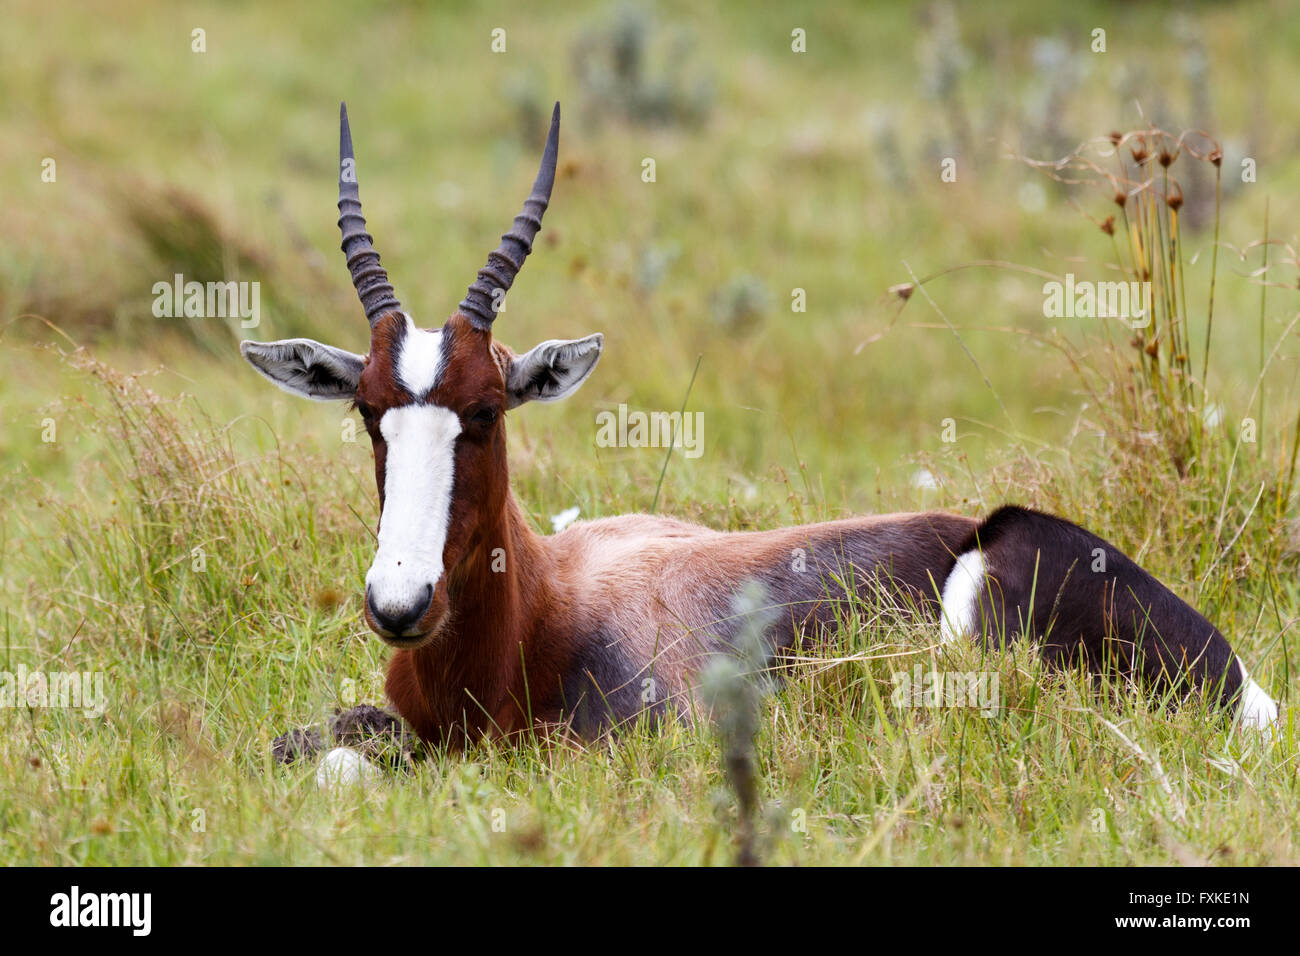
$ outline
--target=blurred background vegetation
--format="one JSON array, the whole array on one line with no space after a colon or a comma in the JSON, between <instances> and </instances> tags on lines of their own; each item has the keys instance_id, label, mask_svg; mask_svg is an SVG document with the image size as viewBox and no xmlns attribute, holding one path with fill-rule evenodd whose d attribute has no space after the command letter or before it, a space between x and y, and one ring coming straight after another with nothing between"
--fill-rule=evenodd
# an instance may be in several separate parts
<instances>
[{"instance_id":1,"label":"blurred background vegetation","mask_svg":"<svg viewBox=\"0 0 1300 956\"><path fill-rule=\"evenodd\" d=\"M742 489L803 461L842 508L874 508L876 489L907 486L918 452L943 453L941 419L962 422L960 452L980 461L1006 441L1007 418L937 314L914 301L902 315L886 289L909 278L985 259L1097 276L1112 247L1094 224L1113 210L1104 190L1068 190L1014 157L1051 160L1112 129L1205 128L1225 146L1224 240L1239 247L1262 235L1266 196L1276 235L1289 236L1298 200L1296 56L1300 25L1285 3L1134 5L787 4L778 9L681 3L549 4L543 13L510 6L174 4L57 5L15 2L4 34L0 150L9 238L0 261L0 308L5 316L0 461L45 472L67 464L38 443L40 408L62 384L53 366L25 346L53 334L38 315L124 369L168 368L155 387L193 392L218 419L258 409L290 435L337 432L336 411L293 404L239 365L236 339L307 335L363 351L365 332L337 250L333 178L338 100L348 99L357 133L363 198L376 242L409 309L430 326L445 319L527 189L551 101L565 104L561 175L539 253L529 263L498 334L514 346L599 330L608 338L602 366L577 403L519 413L524 428L575 434L566 448L653 488L657 455L594 449L593 406L678 407L697 354L705 355L691 404L707 413L707 454L697 469L728 472ZM1044 320L1040 276L970 268L929 286L997 390L1017 431L1056 444L1070 438L1079 404L1065 361L1024 331L1096 335L1086 320ZM226 278L261 282L263 325L249 334L220 319L154 319L151 286L179 272L198 281ZM1219 389L1249 386L1257 369L1258 286L1233 279L1259 265L1221 258ZM1187 181L1192 315L1203 322L1213 180ZM1295 368L1281 360L1269 385L1288 393ZM1269 318L1280 328L1295 303L1282 291ZM1240 183L1240 157L1257 160L1258 183ZM942 158L957 159L957 182L940 182ZM41 182L42 158L57 160L57 183ZM790 311L793 288L807 290L807 313ZM807 30L807 53L791 52L793 28ZM641 181L643 158L656 159L657 182ZM206 30L206 53L191 52L193 28ZM506 53L492 53L492 29L506 30ZM1106 53L1090 51L1095 27L1106 29Z\"/></svg>"}]
</instances>

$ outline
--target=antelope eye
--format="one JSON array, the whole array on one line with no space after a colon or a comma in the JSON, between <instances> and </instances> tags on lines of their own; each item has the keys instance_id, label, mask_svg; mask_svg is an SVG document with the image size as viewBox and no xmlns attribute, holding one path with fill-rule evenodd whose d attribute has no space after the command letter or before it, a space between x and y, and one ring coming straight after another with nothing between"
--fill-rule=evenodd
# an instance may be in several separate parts
<instances>
[{"instance_id":1,"label":"antelope eye","mask_svg":"<svg viewBox=\"0 0 1300 956\"><path fill-rule=\"evenodd\" d=\"M470 418L474 424L486 427L492 425L496 421L497 413L495 409L488 407L477 409Z\"/></svg>"}]
</instances>

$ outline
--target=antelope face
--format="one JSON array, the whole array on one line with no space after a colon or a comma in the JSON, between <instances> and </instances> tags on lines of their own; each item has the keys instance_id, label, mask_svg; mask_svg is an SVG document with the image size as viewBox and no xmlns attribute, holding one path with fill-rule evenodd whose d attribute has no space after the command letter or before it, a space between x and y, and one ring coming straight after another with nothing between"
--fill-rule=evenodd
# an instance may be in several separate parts
<instances>
[{"instance_id":1,"label":"antelope face","mask_svg":"<svg viewBox=\"0 0 1300 956\"><path fill-rule=\"evenodd\" d=\"M459 309L439 330L420 329L400 307L364 228L355 178L355 165L345 111L342 116L339 218L349 267L371 325L371 350L365 357L307 339L241 343L241 353L258 371L284 390L316 400L351 400L361 415L373 446L381 511L376 555L366 577L364 608L367 624L389 644L409 650L434 640L450 616L449 573L490 538L499 521L509 489L503 413L529 400L555 401L574 391L594 369L603 343L599 334L572 341L551 340L519 356L491 337L496 309L531 247L553 183L559 117L557 106L542 168L525 208L481 272Z\"/></svg>"}]
</instances>

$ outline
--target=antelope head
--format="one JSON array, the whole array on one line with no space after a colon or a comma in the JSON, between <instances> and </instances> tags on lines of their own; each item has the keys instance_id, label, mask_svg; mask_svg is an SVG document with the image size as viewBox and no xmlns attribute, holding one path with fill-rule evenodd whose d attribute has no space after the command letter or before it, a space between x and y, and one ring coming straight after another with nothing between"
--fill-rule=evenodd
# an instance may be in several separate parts
<instances>
[{"instance_id":1,"label":"antelope head","mask_svg":"<svg viewBox=\"0 0 1300 956\"><path fill-rule=\"evenodd\" d=\"M475 278L457 311L438 329L421 329L398 302L362 216L353 146L345 105L340 108L339 223L348 269L370 327L369 354L360 355L308 339L241 343L241 353L261 374L286 391L319 401L353 401L372 440L380 507L377 551L365 580L365 615L368 625L390 645L408 650L434 641L450 616L449 576L482 542L482 535L499 520L509 495L504 413L528 401L556 401L575 391L594 369L602 347L602 336L545 341L520 356L492 338L492 326L502 301L527 257L550 199L556 171L560 110L557 102L538 175L520 213Z\"/></svg>"}]
</instances>

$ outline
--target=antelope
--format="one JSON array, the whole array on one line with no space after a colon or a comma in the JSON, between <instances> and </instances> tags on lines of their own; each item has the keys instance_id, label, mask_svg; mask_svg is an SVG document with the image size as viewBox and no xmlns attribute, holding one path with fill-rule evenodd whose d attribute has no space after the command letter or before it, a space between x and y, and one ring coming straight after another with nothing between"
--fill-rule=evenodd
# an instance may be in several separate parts
<instances>
[{"instance_id":1,"label":"antelope","mask_svg":"<svg viewBox=\"0 0 1300 956\"><path fill-rule=\"evenodd\" d=\"M560 115L557 102L536 180L522 210L441 328L423 328L401 307L362 216L347 105L340 106L339 223L347 265L371 332L365 356L307 339L240 343L243 356L277 387L312 400L353 402L372 441L380 511L375 555L364 581L364 618L369 627L393 650L384 685L394 711L425 744L460 749L477 739L559 729L590 741L647 714L654 720L682 718L695 704L695 677L708 656L727 650L737 628L730 601L744 582L758 580L780 615L769 633L773 657L805 649L833 624L845 600L859 599L938 629L940 641L1032 639L1048 663L1099 672L1112 665L1143 686L1173 690L1176 701L1197 690L1245 724L1265 728L1277 719L1277 705L1252 678L1217 627L1108 542L1060 517L1015 506L1001 507L983 520L940 511L867 516L774 530L726 533L667 517L635 514L578 522L549 537L535 532L509 488L505 414L528 401L553 402L568 397L592 375L604 346L601 334L543 342L520 355L493 337L495 319L540 230L555 181Z\"/></svg>"}]
</instances>

